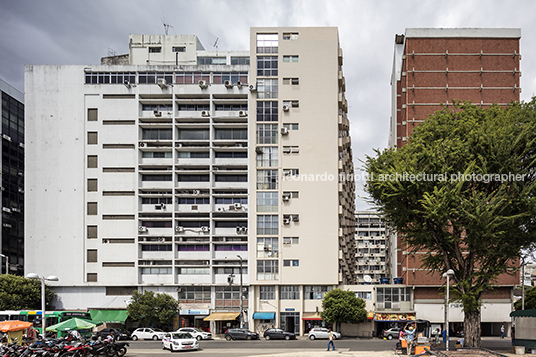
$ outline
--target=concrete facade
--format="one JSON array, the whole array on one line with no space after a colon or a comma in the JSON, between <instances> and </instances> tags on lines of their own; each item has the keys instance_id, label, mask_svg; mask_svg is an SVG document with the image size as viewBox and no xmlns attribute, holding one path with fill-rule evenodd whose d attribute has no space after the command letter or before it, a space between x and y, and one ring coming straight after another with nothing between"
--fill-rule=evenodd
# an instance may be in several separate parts
<instances>
[{"instance_id":1,"label":"concrete facade","mask_svg":"<svg viewBox=\"0 0 536 357\"><path fill-rule=\"evenodd\" d=\"M391 245L387 235L385 223L379 213L370 211L358 211L356 214L356 240L357 248L356 259L357 279L358 283L368 283L379 284L384 279L388 279L391 283Z\"/></svg>"}]
</instances>

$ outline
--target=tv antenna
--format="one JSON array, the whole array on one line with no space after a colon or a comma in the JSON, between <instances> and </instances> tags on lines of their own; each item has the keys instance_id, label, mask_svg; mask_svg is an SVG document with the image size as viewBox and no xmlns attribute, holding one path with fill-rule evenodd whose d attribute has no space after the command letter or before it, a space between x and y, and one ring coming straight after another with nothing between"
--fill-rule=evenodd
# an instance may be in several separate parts
<instances>
[{"instance_id":1,"label":"tv antenna","mask_svg":"<svg viewBox=\"0 0 536 357\"><path fill-rule=\"evenodd\" d=\"M218 45L219 37L217 37L213 45L213 47L217 48L215 49L217 50L218 49Z\"/></svg>"},{"instance_id":2,"label":"tv antenna","mask_svg":"<svg viewBox=\"0 0 536 357\"><path fill-rule=\"evenodd\" d=\"M165 31L165 35L168 35L169 31L169 28L173 28L173 26L168 23L167 19L163 18L162 17L162 21Z\"/></svg>"}]
</instances>

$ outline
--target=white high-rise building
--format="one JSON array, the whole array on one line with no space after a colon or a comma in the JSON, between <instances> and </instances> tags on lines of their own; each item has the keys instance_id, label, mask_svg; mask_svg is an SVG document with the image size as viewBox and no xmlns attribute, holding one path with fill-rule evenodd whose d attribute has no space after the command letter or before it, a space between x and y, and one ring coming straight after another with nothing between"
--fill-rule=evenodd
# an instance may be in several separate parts
<instances>
[{"instance_id":1,"label":"white high-rise building","mask_svg":"<svg viewBox=\"0 0 536 357\"><path fill-rule=\"evenodd\" d=\"M196 36L130 35L128 55L103 58L101 65L71 66L27 66L25 79L27 135L26 186L26 269L44 276L56 274L61 281L51 284L58 293L57 309L125 309L133 289L167 293L179 299L180 307L178 325L204 327L220 334L226 325L239 326L241 309L250 328L261 328L265 322L303 333L309 318L316 318L323 294L339 284L355 283L354 200L353 168L342 67L342 56L336 28L251 29L252 51L205 51Z\"/></svg>"}]
</instances>

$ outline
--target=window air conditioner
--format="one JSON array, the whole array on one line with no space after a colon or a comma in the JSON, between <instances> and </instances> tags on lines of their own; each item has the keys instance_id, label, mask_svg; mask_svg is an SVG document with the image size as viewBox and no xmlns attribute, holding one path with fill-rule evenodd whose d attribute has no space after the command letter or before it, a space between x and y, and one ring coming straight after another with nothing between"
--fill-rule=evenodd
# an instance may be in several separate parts
<instances>
[{"instance_id":1,"label":"window air conditioner","mask_svg":"<svg viewBox=\"0 0 536 357\"><path fill-rule=\"evenodd\" d=\"M143 226L139 226L138 230L140 234L141 233L146 233L147 231L147 227Z\"/></svg>"},{"instance_id":2,"label":"window air conditioner","mask_svg":"<svg viewBox=\"0 0 536 357\"><path fill-rule=\"evenodd\" d=\"M242 208L242 204L240 203L234 203L235 210L236 209L241 209Z\"/></svg>"},{"instance_id":3,"label":"window air conditioner","mask_svg":"<svg viewBox=\"0 0 536 357\"><path fill-rule=\"evenodd\" d=\"M242 82L241 81L237 81L237 83L236 84L239 89L242 88Z\"/></svg>"},{"instance_id":4,"label":"window air conditioner","mask_svg":"<svg viewBox=\"0 0 536 357\"><path fill-rule=\"evenodd\" d=\"M281 134L283 135L287 135L289 133L289 129L285 127L281 127Z\"/></svg>"},{"instance_id":5,"label":"window air conditioner","mask_svg":"<svg viewBox=\"0 0 536 357\"><path fill-rule=\"evenodd\" d=\"M208 226L202 226L201 229L202 232L209 232L209 230L210 230Z\"/></svg>"},{"instance_id":6,"label":"window air conditioner","mask_svg":"<svg viewBox=\"0 0 536 357\"><path fill-rule=\"evenodd\" d=\"M238 113L240 117L246 117L248 115L247 111L240 110L239 113Z\"/></svg>"},{"instance_id":7,"label":"window air conditioner","mask_svg":"<svg viewBox=\"0 0 536 357\"><path fill-rule=\"evenodd\" d=\"M158 78L157 81L158 86L159 86L163 89L167 87L168 85L167 81L163 78Z\"/></svg>"},{"instance_id":8,"label":"window air conditioner","mask_svg":"<svg viewBox=\"0 0 536 357\"><path fill-rule=\"evenodd\" d=\"M300 216L296 215L292 217L292 221L295 222L299 222L299 217Z\"/></svg>"},{"instance_id":9,"label":"window air conditioner","mask_svg":"<svg viewBox=\"0 0 536 357\"><path fill-rule=\"evenodd\" d=\"M233 87L233 83L229 80L228 80L224 81L224 83L225 87L230 88L232 88Z\"/></svg>"},{"instance_id":10,"label":"window air conditioner","mask_svg":"<svg viewBox=\"0 0 536 357\"><path fill-rule=\"evenodd\" d=\"M209 111L201 111L201 116L204 117L209 117L210 115Z\"/></svg>"},{"instance_id":11,"label":"window air conditioner","mask_svg":"<svg viewBox=\"0 0 536 357\"><path fill-rule=\"evenodd\" d=\"M154 116L156 117L160 117L162 116L162 112L161 112L157 110L154 111Z\"/></svg>"},{"instance_id":12,"label":"window air conditioner","mask_svg":"<svg viewBox=\"0 0 536 357\"><path fill-rule=\"evenodd\" d=\"M284 202L285 201L289 201L291 197L291 195L289 194L283 194L282 198Z\"/></svg>"},{"instance_id":13,"label":"window air conditioner","mask_svg":"<svg viewBox=\"0 0 536 357\"><path fill-rule=\"evenodd\" d=\"M249 86L249 90L252 92L254 92L258 89L257 88L256 86L252 84L252 85Z\"/></svg>"},{"instance_id":14,"label":"window air conditioner","mask_svg":"<svg viewBox=\"0 0 536 357\"><path fill-rule=\"evenodd\" d=\"M291 220L288 218L284 219L283 218L283 223L286 225L290 224Z\"/></svg>"},{"instance_id":15,"label":"window air conditioner","mask_svg":"<svg viewBox=\"0 0 536 357\"><path fill-rule=\"evenodd\" d=\"M284 110L282 111L288 112L290 110L290 106L288 105L283 105L282 109Z\"/></svg>"},{"instance_id":16,"label":"window air conditioner","mask_svg":"<svg viewBox=\"0 0 536 357\"><path fill-rule=\"evenodd\" d=\"M199 80L198 84L201 89L206 89L208 87L208 83L204 80Z\"/></svg>"},{"instance_id":17,"label":"window air conditioner","mask_svg":"<svg viewBox=\"0 0 536 357\"><path fill-rule=\"evenodd\" d=\"M243 233L242 232L242 227L238 227L237 225L236 229L236 233L239 234Z\"/></svg>"},{"instance_id":18,"label":"window air conditioner","mask_svg":"<svg viewBox=\"0 0 536 357\"><path fill-rule=\"evenodd\" d=\"M184 227L182 226L177 226L175 229L175 230L177 233L181 233L184 232Z\"/></svg>"}]
</instances>

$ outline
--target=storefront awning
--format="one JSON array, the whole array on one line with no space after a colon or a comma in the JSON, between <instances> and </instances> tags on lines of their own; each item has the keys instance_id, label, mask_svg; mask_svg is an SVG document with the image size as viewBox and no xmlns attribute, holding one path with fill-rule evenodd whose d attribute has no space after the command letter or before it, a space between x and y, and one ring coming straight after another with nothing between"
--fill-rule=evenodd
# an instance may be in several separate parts
<instances>
[{"instance_id":1,"label":"storefront awning","mask_svg":"<svg viewBox=\"0 0 536 357\"><path fill-rule=\"evenodd\" d=\"M255 312L253 315L253 319L264 320L275 320L275 312Z\"/></svg>"},{"instance_id":2,"label":"storefront awning","mask_svg":"<svg viewBox=\"0 0 536 357\"><path fill-rule=\"evenodd\" d=\"M322 320L320 313L316 312L304 312L302 318L302 320Z\"/></svg>"},{"instance_id":3,"label":"storefront awning","mask_svg":"<svg viewBox=\"0 0 536 357\"><path fill-rule=\"evenodd\" d=\"M510 317L536 317L536 309L528 309L526 310L522 310L514 311L510 313Z\"/></svg>"},{"instance_id":4,"label":"storefront awning","mask_svg":"<svg viewBox=\"0 0 536 357\"><path fill-rule=\"evenodd\" d=\"M91 319L96 322L119 323L124 323L128 316L127 310L90 310Z\"/></svg>"},{"instance_id":5,"label":"storefront awning","mask_svg":"<svg viewBox=\"0 0 536 357\"><path fill-rule=\"evenodd\" d=\"M241 314L238 312L214 312L202 320L207 321L229 321L234 320Z\"/></svg>"}]
</instances>

